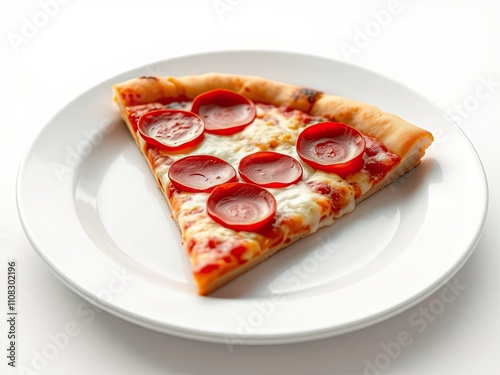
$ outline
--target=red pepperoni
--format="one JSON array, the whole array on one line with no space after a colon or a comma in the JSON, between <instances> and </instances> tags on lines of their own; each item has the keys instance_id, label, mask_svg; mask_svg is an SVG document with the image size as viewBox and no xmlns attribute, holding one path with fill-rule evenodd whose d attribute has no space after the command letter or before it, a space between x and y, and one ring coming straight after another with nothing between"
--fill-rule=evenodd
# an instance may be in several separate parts
<instances>
[{"instance_id":1,"label":"red pepperoni","mask_svg":"<svg viewBox=\"0 0 500 375\"><path fill-rule=\"evenodd\" d=\"M199 115L203 120L205 124L205 130L208 132L221 135L229 135L241 131L254 120L256 115L255 106L250 100L235 92L222 89L217 89L199 95L193 100L191 111Z\"/></svg>"},{"instance_id":2,"label":"red pepperoni","mask_svg":"<svg viewBox=\"0 0 500 375\"><path fill-rule=\"evenodd\" d=\"M309 126L301 132L298 138L296 148L298 154L302 160L314 168L337 174L343 177L351 173L358 172L363 166L363 156L365 148L365 138L355 129L345 124L336 122L324 122Z\"/></svg>"},{"instance_id":3,"label":"red pepperoni","mask_svg":"<svg viewBox=\"0 0 500 375\"><path fill-rule=\"evenodd\" d=\"M224 184L215 188L210 195L207 202L207 213L213 220L226 227L238 231L245 231L254 232L260 230L272 221L276 212L277 203L273 195L265 189L259 186L253 184L236 182Z\"/></svg>"},{"instance_id":4,"label":"red pepperoni","mask_svg":"<svg viewBox=\"0 0 500 375\"><path fill-rule=\"evenodd\" d=\"M230 164L219 158L207 155L194 155L182 158L174 162L170 167L168 174L169 179L176 188L182 191L193 192L210 192L217 186L229 182L237 181L236 171Z\"/></svg>"},{"instance_id":5,"label":"red pepperoni","mask_svg":"<svg viewBox=\"0 0 500 375\"><path fill-rule=\"evenodd\" d=\"M142 138L149 144L162 149L170 151L174 151L194 146L203 139L204 125L200 117L193 113L187 111L177 110L160 110L151 111L141 116L138 121L138 129Z\"/></svg>"},{"instance_id":6,"label":"red pepperoni","mask_svg":"<svg viewBox=\"0 0 500 375\"><path fill-rule=\"evenodd\" d=\"M263 151L248 155L241 159L239 165L239 173L243 180L265 187L278 188L285 187L298 182L302 177L303 170L299 162L293 157L275 152Z\"/></svg>"}]
</instances>

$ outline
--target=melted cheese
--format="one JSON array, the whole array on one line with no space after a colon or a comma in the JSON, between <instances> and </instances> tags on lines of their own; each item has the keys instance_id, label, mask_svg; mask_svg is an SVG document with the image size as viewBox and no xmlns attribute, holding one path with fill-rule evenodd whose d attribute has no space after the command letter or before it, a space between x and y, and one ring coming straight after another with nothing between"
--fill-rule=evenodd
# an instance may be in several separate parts
<instances>
[{"instance_id":1,"label":"melted cheese","mask_svg":"<svg viewBox=\"0 0 500 375\"><path fill-rule=\"evenodd\" d=\"M205 133L203 141L194 149L186 153L167 153L174 161L187 155L204 154L216 156L228 162L237 170L239 161L248 154L264 150L275 151L292 156L301 163L303 170L303 179L299 183L280 189L267 189L275 196L277 203L277 215L284 217L299 217L303 226L310 233L321 227L331 225L335 219L353 210L355 205L355 189L346 181L324 172L314 170L300 159L295 148L296 139L305 126L298 112L284 114L279 108L267 106L257 106L257 118L241 132L228 136ZM192 250L197 258L196 264L202 265L214 263L224 252L230 252L239 238L240 234L217 224L206 215L205 209L208 193L179 193L178 199L182 201L182 209L173 211L174 217L181 229L184 239L192 238L195 233L197 238L224 238L229 240L217 245L218 254L212 251L206 251L207 243L200 246L193 245ZM328 183L331 188L341 190L346 194L339 212L325 212L324 206L319 203L327 199L324 195L314 191L307 184ZM371 188L370 177L364 170L351 177L349 181L357 183L363 194ZM169 185L168 172L169 165L157 165L154 172L164 188ZM250 259L261 251L257 243L248 245L250 250L244 257ZM176 108L189 109L190 103L175 103ZM293 228L287 228L284 236L294 237ZM141 149L145 149L145 143L141 136L137 133ZM196 253L198 248L203 253Z\"/></svg>"}]
</instances>

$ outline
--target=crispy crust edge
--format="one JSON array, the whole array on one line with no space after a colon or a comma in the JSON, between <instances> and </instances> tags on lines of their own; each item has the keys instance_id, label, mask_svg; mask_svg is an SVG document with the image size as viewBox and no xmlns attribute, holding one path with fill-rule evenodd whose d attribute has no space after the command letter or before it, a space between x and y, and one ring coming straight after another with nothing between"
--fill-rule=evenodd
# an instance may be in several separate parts
<instances>
[{"instance_id":1,"label":"crispy crust edge","mask_svg":"<svg viewBox=\"0 0 500 375\"><path fill-rule=\"evenodd\" d=\"M274 81L258 76L225 74L219 73L206 73L206 74L178 77L142 77L133 79L113 85L115 100L120 102L122 106L145 104L161 100L165 98L182 98L191 100L201 93L221 88L237 92L253 101L276 105L288 105L293 108L309 113L313 105L322 94L321 92L305 87Z\"/></svg>"}]
</instances>

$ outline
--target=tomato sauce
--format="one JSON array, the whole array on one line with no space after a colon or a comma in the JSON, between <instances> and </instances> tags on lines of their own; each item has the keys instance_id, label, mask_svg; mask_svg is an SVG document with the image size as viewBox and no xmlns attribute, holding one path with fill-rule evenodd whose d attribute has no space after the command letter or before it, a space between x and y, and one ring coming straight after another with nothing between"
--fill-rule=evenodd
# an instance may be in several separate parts
<instances>
[{"instance_id":1,"label":"tomato sauce","mask_svg":"<svg viewBox=\"0 0 500 375\"><path fill-rule=\"evenodd\" d=\"M364 169L370 174L370 181L374 184L382 180L387 174L401 159L399 156L388 151L386 147L380 142L374 138L365 136L366 145L364 158Z\"/></svg>"}]
</instances>

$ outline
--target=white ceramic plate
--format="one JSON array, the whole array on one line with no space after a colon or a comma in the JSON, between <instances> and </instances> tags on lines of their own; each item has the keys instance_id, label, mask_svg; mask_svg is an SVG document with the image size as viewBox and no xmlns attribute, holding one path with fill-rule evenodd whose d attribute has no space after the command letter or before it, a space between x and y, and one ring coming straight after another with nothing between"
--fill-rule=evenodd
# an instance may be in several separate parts
<instances>
[{"instance_id":1,"label":"white ceramic plate","mask_svg":"<svg viewBox=\"0 0 500 375\"><path fill-rule=\"evenodd\" d=\"M63 108L43 129L27 152L18 177L18 207L23 226L33 246L60 279L81 296L97 306L125 319L155 330L183 337L230 344L270 344L305 341L340 334L373 324L405 310L435 291L450 279L471 254L480 234L487 209L487 186L480 160L464 134L436 107L414 92L389 79L347 64L319 57L275 52L240 51L203 54L178 58L139 68L111 79L89 90ZM436 139L420 166L362 204L332 226L302 240L208 297L197 297L179 234L145 161L118 116L111 99L111 84L142 75L189 75L210 71L252 74L303 85L375 104L433 132Z\"/></svg>"}]
</instances>

